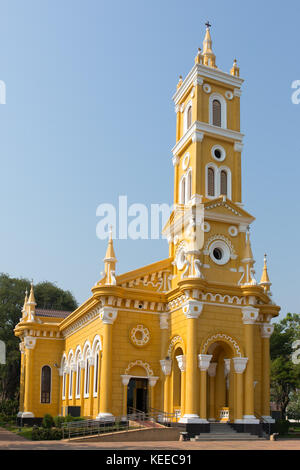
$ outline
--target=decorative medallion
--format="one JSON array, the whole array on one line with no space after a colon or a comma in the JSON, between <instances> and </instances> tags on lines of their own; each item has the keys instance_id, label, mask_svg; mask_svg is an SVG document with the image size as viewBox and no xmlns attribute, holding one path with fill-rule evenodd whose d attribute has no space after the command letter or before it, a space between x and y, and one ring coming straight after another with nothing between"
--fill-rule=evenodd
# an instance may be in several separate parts
<instances>
[{"instance_id":1,"label":"decorative medallion","mask_svg":"<svg viewBox=\"0 0 300 470\"><path fill-rule=\"evenodd\" d=\"M144 346L149 342L150 338L150 334L149 329L142 325L138 325L130 330L130 338L133 344L140 347Z\"/></svg>"}]
</instances>

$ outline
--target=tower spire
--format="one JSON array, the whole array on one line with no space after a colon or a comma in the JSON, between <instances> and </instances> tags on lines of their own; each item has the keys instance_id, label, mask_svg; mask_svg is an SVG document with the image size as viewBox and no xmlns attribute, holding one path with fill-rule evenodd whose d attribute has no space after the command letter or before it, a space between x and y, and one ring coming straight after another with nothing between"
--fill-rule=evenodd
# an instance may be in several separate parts
<instances>
[{"instance_id":1,"label":"tower spire","mask_svg":"<svg viewBox=\"0 0 300 470\"><path fill-rule=\"evenodd\" d=\"M260 284L264 289L267 293L270 289L271 283L268 275L267 266L267 256L265 253L264 258L264 264L262 276L260 282Z\"/></svg>"},{"instance_id":2,"label":"tower spire","mask_svg":"<svg viewBox=\"0 0 300 470\"><path fill-rule=\"evenodd\" d=\"M114 250L112 234L112 227L110 227L109 238L108 244L105 257L104 260L105 271L106 277L106 284L109 285L116 285L115 272L117 259L116 258Z\"/></svg>"},{"instance_id":3,"label":"tower spire","mask_svg":"<svg viewBox=\"0 0 300 470\"><path fill-rule=\"evenodd\" d=\"M204 65L211 66L209 67L217 68L216 65L215 61L216 57L212 49L212 41L210 31L211 24L208 22L205 24L206 28L206 32L205 37L203 43L203 56L204 60L203 61Z\"/></svg>"},{"instance_id":4,"label":"tower spire","mask_svg":"<svg viewBox=\"0 0 300 470\"><path fill-rule=\"evenodd\" d=\"M25 292L25 297L23 306L22 311L22 318L25 318L27 315L27 309L28 297L28 293L27 288Z\"/></svg>"},{"instance_id":5,"label":"tower spire","mask_svg":"<svg viewBox=\"0 0 300 470\"><path fill-rule=\"evenodd\" d=\"M28 320L26 321L35 321L35 311L36 303L34 293L33 280L31 283L31 287L29 297L27 302L28 310Z\"/></svg>"},{"instance_id":6,"label":"tower spire","mask_svg":"<svg viewBox=\"0 0 300 470\"><path fill-rule=\"evenodd\" d=\"M255 272L253 267L255 263L253 256L250 239L250 234L249 227L246 233L246 239L244 255L242 262L245 266L244 269L244 273L241 284L246 285L256 285L257 283L254 277Z\"/></svg>"}]
</instances>

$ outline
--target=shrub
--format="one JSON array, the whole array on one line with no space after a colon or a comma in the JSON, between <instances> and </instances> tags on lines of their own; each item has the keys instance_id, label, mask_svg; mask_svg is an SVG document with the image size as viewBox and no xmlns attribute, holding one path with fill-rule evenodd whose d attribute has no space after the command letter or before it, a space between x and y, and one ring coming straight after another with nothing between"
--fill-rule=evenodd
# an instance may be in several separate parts
<instances>
[{"instance_id":1,"label":"shrub","mask_svg":"<svg viewBox=\"0 0 300 470\"><path fill-rule=\"evenodd\" d=\"M47 428L39 427L35 425L32 430L32 440L58 440L62 439L62 430L58 428Z\"/></svg>"},{"instance_id":2,"label":"shrub","mask_svg":"<svg viewBox=\"0 0 300 470\"><path fill-rule=\"evenodd\" d=\"M277 431L280 435L284 435L288 434L289 429L290 425L290 422L287 420L279 420L277 423Z\"/></svg>"},{"instance_id":3,"label":"shrub","mask_svg":"<svg viewBox=\"0 0 300 470\"><path fill-rule=\"evenodd\" d=\"M61 428L63 423L65 422L65 418L62 416L57 416L53 418L54 424L56 428Z\"/></svg>"},{"instance_id":4,"label":"shrub","mask_svg":"<svg viewBox=\"0 0 300 470\"><path fill-rule=\"evenodd\" d=\"M52 415L46 413L43 419L42 424L43 428L50 429L54 426L54 421Z\"/></svg>"}]
</instances>

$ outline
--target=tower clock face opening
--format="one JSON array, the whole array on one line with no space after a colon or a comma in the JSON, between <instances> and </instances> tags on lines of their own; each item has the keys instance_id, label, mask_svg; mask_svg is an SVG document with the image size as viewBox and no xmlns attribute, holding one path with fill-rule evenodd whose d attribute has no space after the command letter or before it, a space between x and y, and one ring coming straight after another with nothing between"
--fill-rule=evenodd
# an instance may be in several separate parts
<instances>
[{"instance_id":1,"label":"tower clock face opening","mask_svg":"<svg viewBox=\"0 0 300 470\"><path fill-rule=\"evenodd\" d=\"M221 249L219 248L215 248L213 251L213 255L215 258L216 259L219 261L222 259L223 255L223 253Z\"/></svg>"},{"instance_id":2,"label":"tower clock face opening","mask_svg":"<svg viewBox=\"0 0 300 470\"><path fill-rule=\"evenodd\" d=\"M215 264L220 265L225 265L230 259L230 250L227 244L222 240L215 240L210 246L209 253L212 260Z\"/></svg>"}]
</instances>

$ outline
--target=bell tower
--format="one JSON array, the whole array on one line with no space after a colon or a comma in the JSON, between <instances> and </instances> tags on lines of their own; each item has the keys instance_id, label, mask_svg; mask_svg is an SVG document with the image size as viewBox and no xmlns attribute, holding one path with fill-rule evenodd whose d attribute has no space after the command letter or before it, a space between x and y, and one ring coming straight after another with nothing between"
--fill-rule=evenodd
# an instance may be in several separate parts
<instances>
[{"instance_id":1,"label":"bell tower","mask_svg":"<svg viewBox=\"0 0 300 470\"><path fill-rule=\"evenodd\" d=\"M237 204L241 204L241 156L243 136L240 131L240 104L241 88L243 81L239 76L239 70L236 59L230 73L225 73L216 67L216 57L212 48L212 42L209 23L207 23L205 37L203 43L203 52L199 49L195 59L195 65L184 80L180 79L177 86L177 90L173 98L175 105L176 117L176 143L173 149L174 179L174 204L187 204L196 199L204 201L213 199L222 195Z\"/></svg>"},{"instance_id":2,"label":"bell tower","mask_svg":"<svg viewBox=\"0 0 300 470\"><path fill-rule=\"evenodd\" d=\"M180 278L195 277L216 280L226 277L229 283L235 284L254 281L254 260L245 265L245 251L250 242L248 227L255 219L243 209L241 177L241 155L243 147L243 135L240 129L240 100L243 80L240 76L240 70L235 59L230 72L224 72L217 67L211 34L211 25L207 22L203 46L203 51L199 47L195 60L194 66L184 79L180 78L173 99L175 104L176 120L176 143L172 150L174 171L174 210L163 232L169 240L170 256L175 258L174 264L177 268L177 275L184 265L185 269Z\"/></svg>"}]
</instances>

